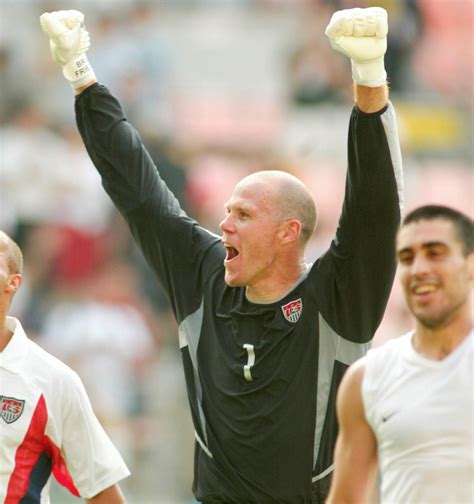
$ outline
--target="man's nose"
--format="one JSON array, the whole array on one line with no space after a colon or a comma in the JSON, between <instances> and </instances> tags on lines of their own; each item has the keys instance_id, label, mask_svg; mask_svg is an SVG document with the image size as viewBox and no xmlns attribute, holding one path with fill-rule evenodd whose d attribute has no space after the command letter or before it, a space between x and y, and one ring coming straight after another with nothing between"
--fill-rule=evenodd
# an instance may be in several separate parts
<instances>
[{"instance_id":1,"label":"man's nose","mask_svg":"<svg viewBox=\"0 0 474 504\"><path fill-rule=\"evenodd\" d=\"M421 275L425 274L429 272L429 262L427 258L422 255L419 255L415 257L411 266L412 273L415 275Z\"/></svg>"},{"instance_id":2,"label":"man's nose","mask_svg":"<svg viewBox=\"0 0 474 504\"><path fill-rule=\"evenodd\" d=\"M231 213L227 214L221 222L220 221L219 228L224 232L231 232L233 227L232 222Z\"/></svg>"}]
</instances>

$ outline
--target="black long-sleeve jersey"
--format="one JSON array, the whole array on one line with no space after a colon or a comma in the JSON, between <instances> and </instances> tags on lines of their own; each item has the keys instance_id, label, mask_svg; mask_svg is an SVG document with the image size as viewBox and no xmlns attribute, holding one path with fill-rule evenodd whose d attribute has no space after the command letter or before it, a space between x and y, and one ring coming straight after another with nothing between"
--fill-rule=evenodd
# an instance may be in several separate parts
<instances>
[{"instance_id":1,"label":"black long-sleeve jersey","mask_svg":"<svg viewBox=\"0 0 474 504\"><path fill-rule=\"evenodd\" d=\"M193 490L197 498L206 502L231 503L310 503L312 483L332 472L334 446L338 428L335 413L335 393L341 378L348 365L365 354L382 317L391 288L395 269L394 238L400 218L401 188L401 160L393 108L390 103L380 113L366 114L354 107L350 121L348 147L348 170L344 203L336 236L327 252L309 268L304 278L283 298L271 304L255 304L247 301L244 287L228 287L223 279L225 251L219 237L205 229L185 214L164 182L135 129L128 123L119 103L105 87L95 84L76 98L76 116L79 129L89 154L101 175L104 187L126 220L134 237L151 267L168 293L179 328L179 340L196 440Z\"/></svg>"}]
</instances>

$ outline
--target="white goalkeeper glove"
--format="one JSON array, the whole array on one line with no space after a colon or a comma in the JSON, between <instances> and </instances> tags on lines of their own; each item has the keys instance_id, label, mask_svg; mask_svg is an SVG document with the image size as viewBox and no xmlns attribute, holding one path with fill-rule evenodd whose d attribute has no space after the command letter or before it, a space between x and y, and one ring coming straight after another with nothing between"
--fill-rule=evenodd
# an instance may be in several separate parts
<instances>
[{"instance_id":1,"label":"white goalkeeper glove","mask_svg":"<svg viewBox=\"0 0 474 504\"><path fill-rule=\"evenodd\" d=\"M50 48L54 61L63 67L63 75L71 84L75 89L96 80L95 74L85 54L90 46L90 38L88 33L83 24L84 16L81 12L74 10L62 10L49 13L45 13L40 16L40 22L42 29L50 38Z\"/></svg>"},{"instance_id":2,"label":"white goalkeeper glove","mask_svg":"<svg viewBox=\"0 0 474 504\"><path fill-rule=\"evenodd\" d=\"M387 38L388 28L387 13L384 8L377 7L363 8L357 8L342 10L334 13L325 31L333 48L351 58L353 80L358 84L370 87L378 87L384 84L387 77L384 65L384 57L387 47Z\"/></svg>"}]
</instances>

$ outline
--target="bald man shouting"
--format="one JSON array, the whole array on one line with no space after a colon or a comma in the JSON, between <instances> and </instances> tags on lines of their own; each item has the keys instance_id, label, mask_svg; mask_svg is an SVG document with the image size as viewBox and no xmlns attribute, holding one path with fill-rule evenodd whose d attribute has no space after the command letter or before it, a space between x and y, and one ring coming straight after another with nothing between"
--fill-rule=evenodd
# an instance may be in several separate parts
<instances>
[{"instance_id":1,"label":"bald man shouting","mask_svg":"<svg viewBox=\"0 0 474 504\"><path fill-rule=\"evenodd\" d=\"M205 503L319 503L326 498L333 469L333 453L337 432L335 393L347 366L365 354L384 313L395 270L393 242L400 219L401 161L394 111L388 99L384 61L388 18L383 8L341 10L333 15L326 32L333 47L351 58L356 102L350 120L346 192L337 234L328 251L313 264L306 260L305 249L315 230L317 221L316 203L302 182L287 173L276 171L257 172L240 181L226 203L220 238L185 214L164 182L134 127L128 121L117 99L98 82L85 53L91 43L81 13L72 10L42 14L41 26L50 38L50 49L76 93L76 120L85 145L103 181L104 187L124 217L138 245L169 296L179 328L179 340L196 440L193 492L198 500Z\"/></svg>"}]
</instances>

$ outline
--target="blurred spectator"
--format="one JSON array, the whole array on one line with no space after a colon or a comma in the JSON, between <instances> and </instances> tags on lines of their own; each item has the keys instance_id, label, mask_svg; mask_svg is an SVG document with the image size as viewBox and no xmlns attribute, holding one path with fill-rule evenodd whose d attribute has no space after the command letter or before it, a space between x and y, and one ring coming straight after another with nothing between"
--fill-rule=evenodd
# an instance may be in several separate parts
<instances>
[{"instance_id":1,"label":"blurred spectator","mask_svg":"<svg viewBox=\"0 0 474 504\"><path fill-rule=\"evenodd\" d=\"M224 216L224 206L231 193L234 186L245 174L249 173L249 169L244 160L225 152L204 151L194 158L189 169L189 182L188 191L189 199L195 214L202 226L219 233L218 225Z\"/></svg>"},{"instance_id":2,"label":"blurred spectator","mask_svg":"<svg viewBox=\"0 0 474 504\"><path fill-rule=\"evenodd\" d=\"M90 57L100 69L99 79L109 84L123 99L124 106L132 121L144 125L144 131L150 130L156 133L164 133L168 126L170 102L169 98L171 61L167 41L161 30L159 5L139 1L134 3L128 11L126 17L111 10L104 11L100 17L94 21L99 25L93 30L97 34L90 52Z\"/></svg>"},{"instance_id":3,"label":"blurred spectator","mask_svg":"<svg viewBox=\"0 0 474 504\"><path fill-rule=\"evenodd\" d=\"M0 216L0 225L8 227L17 221L32 223L50 220L61 214L56 197L61 195L61 188L70 178L64 168L65 154L64 141L55 133L46 127L46 122L45 118L33 103L24 103L8 126L4 126L1 133L2 143L2 168L0 172L2 191L2 206L5 210Z\"/></svg>"},{"instance_id":4,"label":"blurred spectator","mask_svg":"<svg viewBox=\"0 0 474 504\"><path fill-rule=\"evenodd\" d=\"M418 0L419 7L423 18L425 29L423 40L414 50L414 56L416 77L421 80L428 89L434 89L449 96L459 104L469 107L471 112L474 104L473 98L474 60L473 32L474 12L472 0L453 0L449 2L426 0Z\"/></svg>"},{"instance_id":5,"label":"blurred spectator","mask_svg":"<svg viewBox=\"0 0 474 504\"><path fill-rule=\"evenodd\" d=\"M392 92L412 91L416 81L414 74L414 69L412 63L413 51L417 46L423 36L424 24L419 5L419 0L366 0L366 6L380 6L387 10L390 22L390 27L388 37L388 45L385 59L386 63L386 70L389 77L390 87Z\"/></svg>"},{"instance_id":6,"label":"blurred spectator","mask_svg":"<svg viewBox=\"0 0 474 504\"><path fill-rule=\"evenodd\" d=\"M313 105L330 102L337 103L345 102L350 94L350 82L347 78L347 62L343 58L335 57L324 31L335 9L334 5L321 1L308 4L305 15L302 19L302 28L299 33L300 41L296 48L290 54L288 66L288 74L291 100L297 105Z\"/></svg>"},{"instance_id":7,"label":"blurred spectator","mask_svg":"<svg viewBox=\"0 0 474 504\"><path fill-rule=\"evenodd\" d=\"M46 222L60 223L74 227L87 229L94 233L105 228L112 207L100 186L100 179L78 140L77 129L64 130L63 137L46 126L47 119L34 103L24 103L8 126L4 126L1 131L2 145L0 179L2 190L2 213L0 217L0 226L10 228L18 222L29 224L38 224Z\"/></svg>"},{"instance_id":8,"label":"blurred spectator","mask_svg":"<svg viewBox=\"0 0 474 504\"><path fill-rule=\"evenodd\" d=\"M109 258L99 264L78 262L64 263L58 269L57 273L60 278L61 296L45 316L40 336L43 345L77 371L82 378L98 417L127 460L133 465L136 419L149 414L147 406L143 401L142 393L149 366L154 361L157 348L158 329L154 320L150 315L145 301L139 298L136 271L118 259ZM69 250L66 245L62 259L67 260ZM76 246L81 244L80 240L75 240Z\"/></svg>"}]
</instances>

